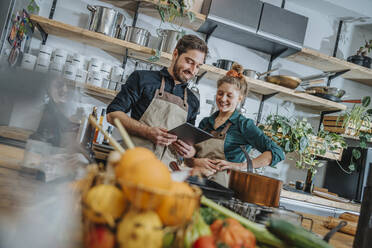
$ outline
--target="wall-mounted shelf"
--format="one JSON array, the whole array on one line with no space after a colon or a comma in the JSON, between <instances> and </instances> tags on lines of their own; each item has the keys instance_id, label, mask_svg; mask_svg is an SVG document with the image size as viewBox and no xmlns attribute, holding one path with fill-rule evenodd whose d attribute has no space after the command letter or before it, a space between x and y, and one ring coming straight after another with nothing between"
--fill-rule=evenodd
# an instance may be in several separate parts
<instances>
[{"instance_id":1,"label":"wall-mounted shelf","mask_svg":"<svg viewBox=\"0 0 372 248\"><path fill-rule=\"evenodd\" d=\"M139 2L139 6L141 10L141 13L145 14L145 15L160 19L160 17L159 13L157 9L157 2L160 0L102 0L102 1L113 5L116 7L131 11L135 11L137 3ZM181 26L197 31L201 25L205 22L206 18L206 16L202 14L195 12L193 12L195 16L194 22L190 23L190 22L187 16L187 15L179 20L179 24L183 24Z\"/></svg>"},{"instance_id":2,"label":"wall-mounted shelf","mask_svg":"<svg viewBox=\"0 0 372 248\"><path fill-rule=\"evenodd\" d=\"M155 54L155 50L147 47L140 46L136 44L104 35L81 28L66 24L40 16L31 15L31 22L38 23L45 32L51 35L54 35L72 40L103 49L103 50L117 54L124 55L126 49L128 49L128 55L129 57L146 61L151 56ZM311 95L304 93L298 93L294 90L259 80L247 78L251 91L259 94L266 95L275 93L279 93L275 97L322 111L331 110L345 110L346 106L345 105L330 101ZM217 80L218 79L226 74L226 70L221 69L211 65L205 64L200 68L200 73L207 71L206 77L213 80ZM166 53L161 53L160 59L154 63L163 66L169 66L173 55Z\"/></svg>"},{"instance_id":3,"label":"wall-mounted shelf","mask_svg":"<svg viewBox=\"0 0 372 248\"><path fill-rule=\"evenodd\" d=\"M302 64L325 72L332 71L341 71L346 69L350 69L350 71L343 74L341 77L351 80L359 82L367 85L372 86L372 69L371 69L354 64L341 59L335 58L307 48L303 48L300 52L294 54L287 57L288 60Z\"/></svg>"}]
</instances>

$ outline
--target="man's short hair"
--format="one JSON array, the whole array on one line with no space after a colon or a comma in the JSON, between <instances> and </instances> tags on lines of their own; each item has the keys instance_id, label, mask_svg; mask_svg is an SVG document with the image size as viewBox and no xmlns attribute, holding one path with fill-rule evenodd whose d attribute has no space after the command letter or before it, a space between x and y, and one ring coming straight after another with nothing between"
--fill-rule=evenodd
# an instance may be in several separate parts
<instances>
[{"instance_id":1,"label":"man's short hair","mask_svg":"<svg viewBox=\"0 0 372 248\"><path fill-rule=\"evenodd\" d=\"M204 53L205 55L204 61L208 54L208 47L205 41L194 35L184 35L177 43L176 48L178 51L178 55L180 55L187 52L189 50L199 50L199 51Z\"/></svg>"}]
</instances>

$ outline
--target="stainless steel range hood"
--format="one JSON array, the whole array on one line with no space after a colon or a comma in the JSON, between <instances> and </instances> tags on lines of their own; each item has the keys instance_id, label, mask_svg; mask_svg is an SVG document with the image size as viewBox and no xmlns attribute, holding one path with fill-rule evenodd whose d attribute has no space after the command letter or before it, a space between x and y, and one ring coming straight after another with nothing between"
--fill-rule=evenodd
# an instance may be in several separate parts
<instances>
[{"instance_id":1,"label":"stainless steel range hood","mask_svg":"<svg viewBox=\"0 0 372 248\"><path fill-rule=\"evenodd\" d=\"M212 33L213 36L256 50L275 56L277 55L286 56L301 50L305 36L308 18L270 4L262 2L258 0L204 0L202 11L203 14L207 15L207 19L198 31L207 34Z\"/></svg>"}]
</instances>

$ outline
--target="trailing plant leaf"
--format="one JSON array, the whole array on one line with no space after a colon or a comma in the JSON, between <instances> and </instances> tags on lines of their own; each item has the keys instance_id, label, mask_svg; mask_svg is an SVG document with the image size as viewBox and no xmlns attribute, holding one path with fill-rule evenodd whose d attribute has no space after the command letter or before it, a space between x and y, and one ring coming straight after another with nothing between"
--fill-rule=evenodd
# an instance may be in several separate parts
<instances>
[{"instance_id":1,"label":"trailing plant leaf","mask_svg":"<svg viewBox=\"0 0 372 248\"><path fill-rule=\"evenodd\" d=\"M368 107L371 101L371 100L370 96L365 96L364 98L363 96L362 103L363 108L364 107Z\"/></svg>"},{"instance_id":2,"label":"trailing plant leaf","mask_svg":"<svg viewBox=\"0 0 372 248\"><path fill-rule=\"evenodd\" d=\"M361 152L357 149L353 149L352 152L352 154L355 159L359 159L361 156Z\"/></svg>"}]
</instances>

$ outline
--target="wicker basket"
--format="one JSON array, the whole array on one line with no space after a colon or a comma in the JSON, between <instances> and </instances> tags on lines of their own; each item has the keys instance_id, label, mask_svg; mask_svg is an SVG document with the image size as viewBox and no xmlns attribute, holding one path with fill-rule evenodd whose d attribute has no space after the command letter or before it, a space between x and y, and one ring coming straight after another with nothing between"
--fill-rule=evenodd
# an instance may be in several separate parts
<instances>
[{"instance_id":1,"label":"wicker basket","mask_svg":"<svg viewBox=\"0 0 372 248\"><path fill-rule=\"evenodd\" d=\"M163 225L162 227L163 233L173 233L176 238L183 239L183 236L187 227L192 224L192 218L187 218L188 216L179 214L187 209L191 209L191 205L195 204L194 211L197 211L200 205L201 190L197 187L191 185L194 195L176 194L167 191L157 190L136 185L126 182L111 181L111 184L114 185L123 191L128 200L124 212L121 217L112 221L108 220L104 223L94 221L85 214L90 207L82 200L83 224L83 234L85 247L92 247L92 243L99 245L94 247L121 247L117 240L117 229L119 224L127 213L131 211L145 212L146 211L157 211L158 208L161 201L168 197L173 197L176 204L171 208L167 214L171 216L175 214L178 219L183 216L183 217L188 219L180 219L179 224L170 226ZM104 173L96 173L93 179L91 174L87 176L91 178L86 182L91 184L81 191L83 200L91 188L107 181L107 175ZM182 247L183 242L175 240L177 247ZM149 203L145 208L139 207L144 202ZM93 238L97 236L91 234L97 232L100 239ZM100 213L96 213L97 216L101 216ZM99 242L105 242L103 244Z\"/></svg>"}]
</instances>

